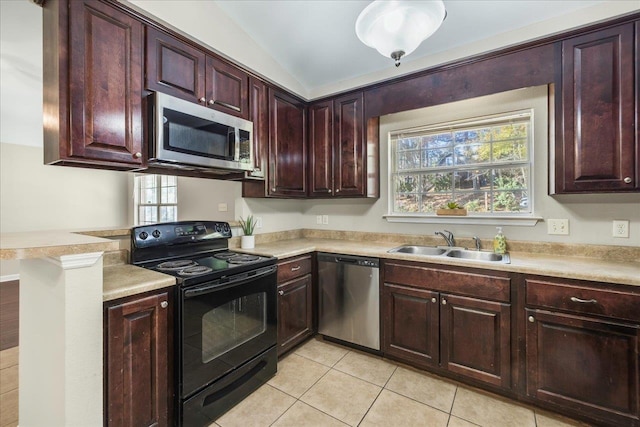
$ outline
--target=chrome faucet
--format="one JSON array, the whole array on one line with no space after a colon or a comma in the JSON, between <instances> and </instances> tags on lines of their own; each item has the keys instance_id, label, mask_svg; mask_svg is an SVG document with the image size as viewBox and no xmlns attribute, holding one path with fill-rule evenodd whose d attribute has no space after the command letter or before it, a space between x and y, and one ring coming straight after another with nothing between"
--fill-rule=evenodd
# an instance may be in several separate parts
<instances>
[{"instance_id":1,"label":"chrome faucet","mask_svg":"<svg viewBox=\"0 0 640 427\"><path fill-rule=\"evenodd\" d=\"M447 230L444 230L444 233L439 231L435 231L435 235L439 235L444 238L448 246L452 247L455 246L455 241L453 233Z\"/></svg>"},{"instance_id":2,"label":"chrome faucet","mask_svg":"<svg viewBox=\"0 0 640 427\"><path fill-rule=\"evenodd\" d=\"M479 251L481 250L481 241L479 237L475 236L472 237L472 238L475 242L476 250Z\"/></svg>"}]
</instances>

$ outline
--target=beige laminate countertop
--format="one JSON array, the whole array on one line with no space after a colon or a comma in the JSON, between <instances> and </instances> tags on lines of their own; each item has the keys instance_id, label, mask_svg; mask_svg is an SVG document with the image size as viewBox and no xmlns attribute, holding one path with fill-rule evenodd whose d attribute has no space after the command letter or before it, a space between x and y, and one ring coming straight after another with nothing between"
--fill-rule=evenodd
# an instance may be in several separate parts
<instances>
[{"instance_id":1,"label":"beige laminate countertop","mask_svg":"<svg viewBox=\"0 0 640 427\"><path fill-rule=\"evenodd\" d=\"M532 254L520 252L510 252L511 264L506 264L456 259L440 256L431 256L391 253L386 252L400 244L303 238L299 239L279 241L257 245L255 249L245 249L233 248L239 251L277 257L281 259L316 251L323 252L328 252L411 261L426 262L445 265L460 266L533 274L565 278L640 286L640 262L617 262L585 257L574 257L559 255Z\"/></svg>"},{"instance_id":2,"label":"beige laminate countertop","mask_svg":"<svg viewBox=\"0 0 640 427\"><path fill-rule=\"evenodd\" d=\"M10 260L65 256L86 253L111 251L119 249L119 241L63 231L36 231L31 232L1 233L0 238L0 260Z\"/></svg>"},{"instance_id":3,"label":"beige laminate countertop","mask_svg":"<svg viewBox=\"0 0 640 427\"><path fill-rule=\"evenodd\" d=\"M108 266L103 268L103 301L109 301L125 297L172 286L176 284L176 277L128 264L120 264L118 265Z\"/></svg>"}]
</instances>

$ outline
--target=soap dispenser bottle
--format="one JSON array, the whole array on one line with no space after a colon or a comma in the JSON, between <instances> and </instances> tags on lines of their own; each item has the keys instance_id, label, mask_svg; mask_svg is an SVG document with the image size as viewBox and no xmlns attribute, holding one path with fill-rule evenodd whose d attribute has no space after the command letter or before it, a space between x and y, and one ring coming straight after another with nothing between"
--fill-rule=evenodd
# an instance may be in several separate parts
<instances>
[{"instance_id":1,"label":"soap dispenser bottle","mask_svg":"<svg viewBox=\"0 0 640 427\"><path fill-rule=\"evenodd\" d=\"M502 232L502 227L496 227L497 229L497 233L495 237L493 242L494 252L497 254L505 254L506 252L506 238Z\"/></svg>"}]
</instances>

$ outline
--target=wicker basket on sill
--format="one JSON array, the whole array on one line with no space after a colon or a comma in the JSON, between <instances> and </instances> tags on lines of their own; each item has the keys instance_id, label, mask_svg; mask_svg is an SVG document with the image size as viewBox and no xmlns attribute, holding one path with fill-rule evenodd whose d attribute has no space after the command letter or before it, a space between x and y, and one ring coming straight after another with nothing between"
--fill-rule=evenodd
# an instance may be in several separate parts
<instances>
[{"instance_id":1,"label":"wicker basket on sill","mask_svg":"<svg viewBox=\"0 0 640 427\"><path fill-rule=\"evenodd\" d=\"M467 210L463 208L458 208L456 209L437 209L436 211L436 215L441 216L466 216L467 214Z\"/></svg>"}]
</instances>

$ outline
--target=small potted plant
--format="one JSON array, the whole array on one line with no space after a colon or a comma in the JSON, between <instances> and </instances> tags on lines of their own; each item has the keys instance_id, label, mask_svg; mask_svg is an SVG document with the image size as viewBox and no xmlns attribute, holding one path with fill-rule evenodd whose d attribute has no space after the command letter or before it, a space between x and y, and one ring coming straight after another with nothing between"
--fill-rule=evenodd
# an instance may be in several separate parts
<instances>
[{"instance_id":1,"label":"small potted plant","mask_svg":"<svg viewBox=\"0 0 640 427\"><path fill-rule=\"evenodd\" d=\"M449 201L442 209L437 209L436 214L439 215L462 216L467 216L467 210L454 201Z\"/></svg>"},{"instance_id":2,"label":"small potted plant","mask_svg":"<svg viewBox=\"0 0 640 427\"><path fill-rule=\"evenodd\" d=\"M255 237L253 234L256 225L256 221L252 215L248 215L247 219L239 218L240 226L244 234L241 238L241 248L246 249L250 249L255 247Z\"/></svg>"}]
</instances>

